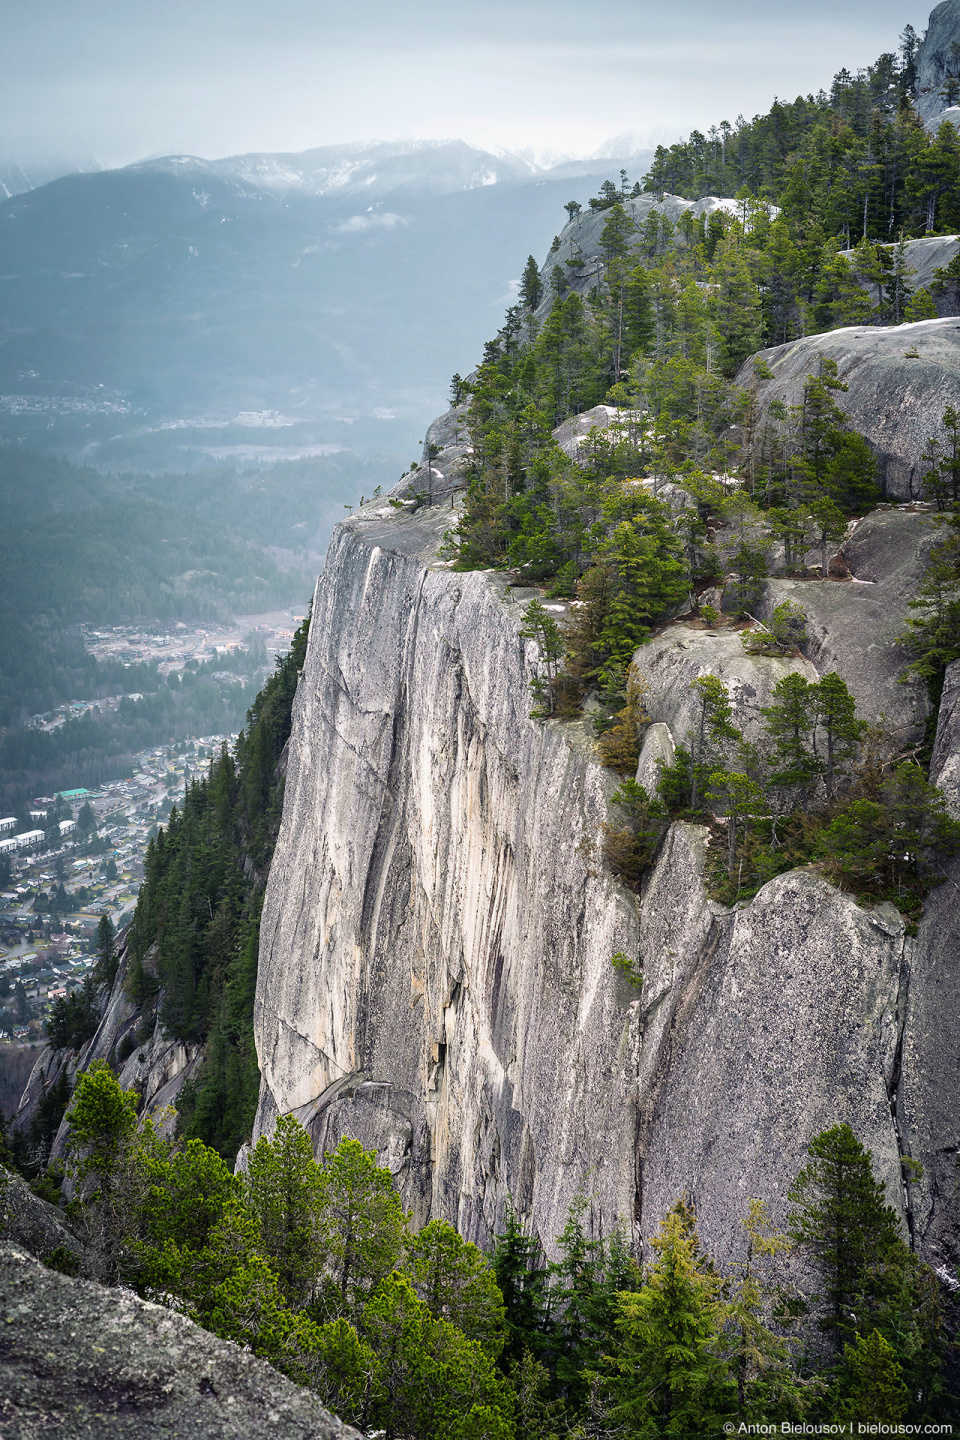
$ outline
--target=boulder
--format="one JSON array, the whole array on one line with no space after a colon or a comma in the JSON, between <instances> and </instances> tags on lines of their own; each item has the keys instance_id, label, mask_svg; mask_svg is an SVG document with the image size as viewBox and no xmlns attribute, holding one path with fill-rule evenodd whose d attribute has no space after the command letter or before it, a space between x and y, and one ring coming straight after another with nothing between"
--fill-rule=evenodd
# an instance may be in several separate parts
<instances>
[{"instance_id":1,"label":"boulder","mask_svg":"<svg viewBox=\"0 0 960 1440\"><path fill-rule=\"evenodd\" d=\"M326 1412L314 1396L241 1347L208 1334L184 1316L122 1291L67 1277L47 1269L19 1248L0 1246L0 1311L4 1320L0 1345L0 1433L23 1440L55 1434L61 1440L141 1440L167 1434L182 1440L248 1440L252 1436L289 1440L361 1440L357 1432Z\"/></svg>"},{"instance_id":2,"label":"boulder","mask_svg":"<svg viewBox=\"0 0 960 1440\"><path fill-rule=\"evenodd\" d=\"M775 685L788 674L799 673L813 684L820 678L814 665L802 656L778 657L751 655L743 648L740 631L729 628L709 629L679 623L668 626L635 653L632 667L645 688L644 705L652 720L665 723L676 743L685 743L697 715L696 693L690 688L695 680L706 675L718 676L728 687L734 722L752 743L760 739L764 726L763 708L770 704Z\"/></svg>"}]
</instances>

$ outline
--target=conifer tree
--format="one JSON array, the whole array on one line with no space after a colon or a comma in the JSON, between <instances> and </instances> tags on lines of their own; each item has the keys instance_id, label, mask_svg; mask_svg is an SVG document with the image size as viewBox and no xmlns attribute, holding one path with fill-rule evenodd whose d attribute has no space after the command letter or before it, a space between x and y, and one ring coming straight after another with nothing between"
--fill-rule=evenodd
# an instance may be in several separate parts
<instances>
[{"instance_id":1,"label":"conifer tree","mask_svg":"<svg viewBox=\"0 0 960 1440\"><path fill-rule=\"evenodd\" d=\"M697 809L702 783L712 771L719 768L716 762L722 758L728 748L742 740L742 734L733 723L729 693L726 686L717 676L705 675L692 682L690 687L694 697L694 723L689 735L690 755L690 784L689 807L692 811Z\"/></svg>"},{"instance_id":2,"label":"conifer tree","mask_svg":"<svg viewBox=\"0 0 960 1440\"><path fill-rule=\"evenodd\" d=\"M807 785L823 770L815 749L815 729L818 710L818 686L807 681L803 675L795 672L778 681L773 691L772 702L764 711L767 732L774 740L774 762L777 767L771 775L771 782L776 785Z\"/></svg>"},{"instance_id":3,"label":"conifer tree","mask_svg":"<svg viewBox=\"0 0 960 1440\"><path fill-rule=\"evenodd\" d=\"M521 305L528 311L535 311L539 306L543 293L543 288L539 272L539 267L534 256L529 255L525 264L519 291Z\"/></svg>"},{"instance_id":4,"label":"conifer tree","mask_svg":"<svg viewBox=\"0 0 960 1440\"><path fill-rule=\"evenodd\" d=\"M248 1204L259 1225L260 1243L277 1274L282 1292L288 1301L300 1304L311 1295L321 1268L324 1251L320 1236L320 1219L322 1178L307 1133L291 1115L278 1117L272 1136L262 1135L249 1156L246 1179Z\"/></svg>"},{"instance_id":5,"label":"conifer tree","mask_svg":"<svg viewBox=\"0 0 960 1440\"><path fill-rule=\"evenodd\" d=\"M830 1337L835 1355L841 1355L844 1343L861 1332L869 1307L873 1273L893 1256L901 1244L897 1219L886 1199L883 1185L874 1176L871 1157L846 1124L839 1124L817 1135L807 1146L808 1160L790 1190L792 1239L815 1259L823 1278L823 1307L818 1318L821 1329Z\"/></svg>"},{"instance_id":6,"label":"conifer tree","mask_svg":"<svg viewBox=\"0 0 960 1440\"><path fill-rule=\"evenodd\" d=\"M408 1269L414 1290L435 1318L448 1321L469 1339L477 1341L492 1358L497 1358L505 1341L504 1304L489 1261L475 1245L462 1239L454 1227L436 1218L407 1240L403 1256L404 1267Z\"/></svg>"},{"instance_id":7,"label":"conifer tree","mask_svg":"<svg viewBox=\"0 0 960 1440\"><path fill-rule=\"evenodd\" d=\"M731 1359L737 1383L737 1415L741 1422L751 1423L802 1419L809 1406L812 1395L797 1374L791 1341L771 1328L771 1314L781 1302L780 1288L767 1272L780 1255L789 1255L792 1248L789 1238L775 1230L763 1201L752 1198L742 1222L748 1240L745 1258L734 1265L735 1278L728 1292L726 1328L733 1341Z\"/></svg>"},{"instance_id":8,"label":"conifer tree","mask_svg":"<svg viewBox=\"0 0 960 1440\"><path fill-rule=\"evenodd\" d=\"M652 1242L656 1258L645 1274L642 1290L618 1296L618 1347L608 1356L610 1399L605 1417L608 1425L635 1440L659 1440L663 1437L711 1436L720 1433L722 1421L736 1410L736 1384L722 1352L721 1329L724 1317L721 1280L701 1256L695 1228L675 1209L665 1218Z\"/></svg>"},{"instance_id":9,"label":"conifer tree","mask_svg":"<svg viewBox=\"0 0 960 1440\"><path fill-rule=\"evenodd\" d=\"M903 1421L906 1415L908 1394L902 1379L902 1371L893 1348L876 1328L845 1346L843 1366L846 1396L841 1413L855 1419L858 1424L889 1424Z\"/></svg>"},{"instance_id":10,"label":"conifer tree","mask_svg":"<svg viewBox=\"0 0 960 1440\"><path fill-rule=\"evenodd\" d=\"M507 1336L503 1359L519 1365L528 1353L536 1360L542 1357L550 1328L549 1307L546 1295L547 1271L538 1239L525 1235L512 1203L508 1202L503 1231L498 1234L492 1260L494 1279L503 1298Z\"/></svg>"},{"instance_id":11,"label":"conifer tree","mask_svg":"<svg viewBox=\"0 0 960 1440\"><path fill-rule=\"evenodd\" d=\"M408 1221L389 1170L377 1164L376 1153L366 1151L358 1141L344 1138L334 1151L325 1155L319 1185L317 1238L328 1274L319 1300L325 1318L352 1317L397 1264L406 1235Z\"/></svg>"},{"instance_id":12,"label":"conifer tree","mask_svg":"<svg viewBox=\"0 0 960 1440\"><path fill-rule=\"evenodd\" d=\"M857 719L855 701L841 677L835 672L828 672L816 686L818 731L822 733L824 750L823 772L828 798L833 798L838 767L850 762L856 757L865 728L865 724Z\"/></svg>"},{"instance_id":13,"label":"conifer tree","mask_svg":"<svg viewBox=\"0 0 960 1440\"><path fill-rule=\"evenodd\" d=\"M97 960L95 970L96 982L109 990L112 986L116 975L119 958L115 953L115 940L116 932L109 915L105 912L101 917L98 925L96 941Z\"/></svg>"}]
</instances>

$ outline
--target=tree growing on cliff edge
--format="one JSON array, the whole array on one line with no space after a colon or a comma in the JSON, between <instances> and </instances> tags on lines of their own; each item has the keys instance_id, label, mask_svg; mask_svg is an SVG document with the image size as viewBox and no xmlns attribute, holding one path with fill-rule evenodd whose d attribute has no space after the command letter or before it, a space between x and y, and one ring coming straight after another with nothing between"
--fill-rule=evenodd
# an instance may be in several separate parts
<instances>
[{"instance_id":1,"label":"tree growing on cliff edge","mask_svg":"<svg viewBox=\"0 0 960 1440\"><path fill-rule=\"evenodd\" d=\"M531 713L531 718L548 718L554 714L556 707L556 684L559 664L562 658L564 649L563 637L556 620L548 612L540 601L534 600L529 603L524 612L524 620L519 632L521 639L533 641L538 648L538 657L543 664L546 672L545 677L534 673L529 682L531 692L536 702L535 708Z\"/></svg>"}]
</instances>

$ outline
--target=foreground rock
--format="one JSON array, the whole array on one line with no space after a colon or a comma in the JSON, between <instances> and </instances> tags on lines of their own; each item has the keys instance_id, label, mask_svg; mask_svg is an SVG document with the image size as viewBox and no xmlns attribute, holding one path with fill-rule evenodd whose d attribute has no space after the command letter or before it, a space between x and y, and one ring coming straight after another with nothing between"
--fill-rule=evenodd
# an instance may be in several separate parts
<instances>
[{"instance_id":1,"label":"foreground rock","mask_svg":"<svg viewBox=\"0 0 960 1440\"><path fill-rule=\"evenodd\" d=\"M960 404L960 317L949 317L893 327L850 327L807 337L763 351L747 360L736 377L737 383L755 391L762 424L773 401L791 406L801 404L806 375L817 372L822 358L836 361L840 379L849 386L848 393L836 397L852 428L865 436L878 458L881 485L887 498L911 499L918 495L924 466L920 457L929 436L944 438L941 419L947 406ZM755 371L755 359L761 360L773 373L773 379L761 379Z\"/></svg>"},{"instance_id":2,"label":"foreground rock","mask_svg":"<svg viewBox=\"0 0 960 1440\"><path fill-rule=\"evenodd\" d=\"M182 1440L247 1440L253 1436L292 1440L359 1440L357 1433L326 1412L315 1398L236 1345L217 1339L181 1316L126 1293L66 1277L46 1269L19 1249L0 1247L0 1434L21 1440L54 1435L60 1440L142 1440L162 1434Z\"/></svg>"}]
</instances>

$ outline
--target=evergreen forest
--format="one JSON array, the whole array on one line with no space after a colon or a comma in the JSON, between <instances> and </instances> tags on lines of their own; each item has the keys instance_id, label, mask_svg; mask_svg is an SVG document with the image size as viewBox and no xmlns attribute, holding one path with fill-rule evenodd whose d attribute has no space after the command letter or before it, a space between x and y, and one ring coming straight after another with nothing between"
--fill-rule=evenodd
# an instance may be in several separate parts
<instances>
[{"instance_id":1,"label":"evergreen forest","mask_svg":"<svg viewBox=\"0 0 960 1440\"><path fill-rule=\"evenodd\" d=\"M150 1040L158 1023L167 1035L204 1047L204 1063L195 1081L186 1083L178 1096L178 1133L185 1139L199 1138L231 1161L251 1128L259 1087L259 1073L253 1041L253 1004L256 981L260 906L282 809L282 757L290 731L293 698L306 647L308 619L251 707L232 754L225 746L205 777L193 781L147 849L144 878L133 920L125 935L123 987L138 1008L137 1018L117 1040L113 1059L117 1066ZM108 961L102 957L81 991L53 1004L48 1039L57 1050L80 1050L95 1033L118 971L112 948ZM70 1090L50 1086L30 1135L26 1164L36 1170L65 1110Z\"/></svg>"},{"instance_id":2,"label":"evergreen forest","mask_svg":"<svg viewBox=\"0 0 960 1440\"><path fill-rule=\"evenodd\" d=\"M107 1062L98 1061L83 1074L71 1104L67 1172L79 1196L67 1208L83 1250L60 1247L45 1258L53 1268L131 1287L144 1297L175 1308L215 1334L245 1346L315 1393L338 1417L392 1440L616 1440L620 1437L718 1437L738 1426L843 1424L894 1425L949 1421L958 1415L938 1278L908 1249L870 1154L844 1124L813 1136L789 1196L746 1199L736 1259L720 1268L701 1243L694 1206L679 1195L639 1261L625 1231L597 1232L586 1192L575 1198L550 1262L511 1210L486 1255L441 1219L413 1232L389 1171L355 1140L345 1139L317 1162L309 1134L289 1115L256 1143L239 1175L202 1139L171 1145L148 1120L137 1122L137 1096L121 1089ZM785 1232L772 1225L768 1205L785 1199L789 1208Z\"/></svg>"}]
</instances>

